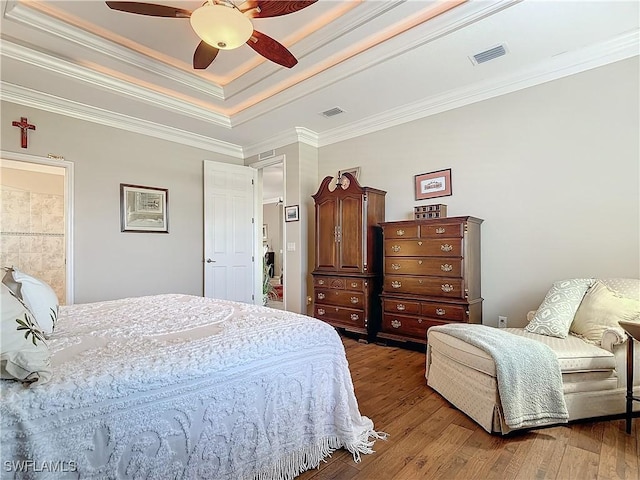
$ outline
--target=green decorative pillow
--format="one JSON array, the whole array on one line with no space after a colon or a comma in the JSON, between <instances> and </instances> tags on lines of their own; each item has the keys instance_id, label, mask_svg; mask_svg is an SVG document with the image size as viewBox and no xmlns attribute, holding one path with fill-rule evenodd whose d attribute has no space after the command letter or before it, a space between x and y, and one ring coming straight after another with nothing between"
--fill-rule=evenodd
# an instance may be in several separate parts
<instances>
[{"instance_id":1,"label":"green decorative pillow","mask_svg":"<svg viewBox=\"0 0 640 480\"><path fill-rule=\"evenodd\" d=\"M597 282L585 295L577 311L570 328L571 332L594 344L600 344L605 330L612 328L620 328L619 321L640 322L640 302L622 296L614 292L601 282Z\"/></svg>"},{"instance_id":2,"label":"green decorative pillow","mask_svg":"<svg viewBox=\"0 0 640 480\"><path fill-rule=\"evenodd\" d=\"M566 338L575 314L585 294L590 286L594 283L593 279L588 278L586 279L570 279L555 282L547 293L542 303L536 311L532 319L525 328L528 332L561 338Z\"/></svg>"},{"instance_id":3,"label":"green decorative pillow","mask_svg":"<svg viewBox=\"0 0 640 480\"><path fill-rule=\"evenodd\" d=\"M44 335L31 313L19 299L15 297L6 285L2 284L1 289L0 350L0 376L4 379L13 379L25 382L41 384L47 382L51 376L50 352L44 339Z\"/></svg>"}]
</instances>

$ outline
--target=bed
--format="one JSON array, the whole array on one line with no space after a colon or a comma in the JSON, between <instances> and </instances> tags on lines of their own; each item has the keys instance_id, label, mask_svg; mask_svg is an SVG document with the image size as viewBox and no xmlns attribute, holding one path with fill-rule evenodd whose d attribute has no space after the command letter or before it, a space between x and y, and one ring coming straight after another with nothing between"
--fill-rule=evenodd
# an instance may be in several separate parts
<instances>
[{"instance_id":1,"label":"bed","mask_svg":"<svg viewBox=\"0 0 640 480\"><path fill-rule=\"evenodd\" d=\"M361 454L370 453L377 434L370 419L360 415L341 339L331 326L309 317L265 307L179 294L166 294L60 307L55 330L47 342L51 355L51 379L46 383L29 387L18 381L1 380L1 410L2 478L42 478L265 479L288 479L316 466L335 449L347 448L357 462Z\"/></svg>"}]
</instances>

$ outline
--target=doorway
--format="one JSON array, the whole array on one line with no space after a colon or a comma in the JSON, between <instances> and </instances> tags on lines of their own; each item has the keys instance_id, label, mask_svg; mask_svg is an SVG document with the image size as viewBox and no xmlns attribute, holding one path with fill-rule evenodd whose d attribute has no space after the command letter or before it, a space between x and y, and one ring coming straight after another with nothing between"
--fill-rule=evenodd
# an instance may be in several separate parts
<instances>
[{"instance_id":1,"label":"doorway","mask_svg":"<svg viewBox=\"0 0 640 480\"><path fill-rule=\"evenodd\" d=\"M285 239L284 216L285 177L284 175L285 157L282 155L252 164L251 167L256 168L259 172L262 194L262 210L263 252L265 264L265 271L263 275L263 291L269 293L265 296L267 306L278 309L286 309L286 292L284 286L284 280L286 269L286 264L284 252Z\"/></svg>"},{"instance_id":2,"label":"doorway","mask_svg":"<svg viewBox=\"0 0 640 480\"><path fill-rule=\"evenodd\" d=\"M72 216L72 164L63 160L54 160L2 151L0 161L0 181L2 192L2 222L0 228L0 247L2 266L13 266L26 273L42 280L51 286L57 295L60 304L73 304L72 247L71 222Z\"/></svg>"}]
</instances>

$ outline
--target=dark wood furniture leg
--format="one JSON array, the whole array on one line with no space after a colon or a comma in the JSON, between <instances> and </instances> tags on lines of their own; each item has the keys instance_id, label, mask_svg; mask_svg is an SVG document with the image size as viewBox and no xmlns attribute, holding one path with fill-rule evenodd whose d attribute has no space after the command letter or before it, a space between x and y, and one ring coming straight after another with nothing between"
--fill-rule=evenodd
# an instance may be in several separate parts
<instances>
[{"instance_id":1,"label":"dark wood furniture leg","mask_svg":"<svg viewBox=\"0 0 640 480\"><path fill-rule=\"evenodd\" d=\"M634 338L630 335L627 341L628 345L627 350L627 381L626 404L626 433L630 435L632 426L633 408L633 403L634 399L633 394L634 361Z\"/></svg>"}]
</instances>

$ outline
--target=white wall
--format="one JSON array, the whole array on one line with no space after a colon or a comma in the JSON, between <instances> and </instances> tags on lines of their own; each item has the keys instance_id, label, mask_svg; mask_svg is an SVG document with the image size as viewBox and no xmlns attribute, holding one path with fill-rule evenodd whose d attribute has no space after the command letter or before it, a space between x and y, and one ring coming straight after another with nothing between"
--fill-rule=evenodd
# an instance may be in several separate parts
<instances>
[{"instance_id":1,"label":"white wall","mask_svg":"<svg viewBox=\"0 0 640 480\"><path fill-rule=\"evenodd\" d=\"M79 303L124 297L173 292L203 295L203 163L204 159L241 164L241 160L199 149L2 101L1 124L2 150L46 157L50 152L74 163L75 194L74 215L75 302ZM169 188L169 234L125 233L120 232L119 183L126 183ZM29 149L20 149L20 131L11 125L11 121L28 116L29 122L36 125L36 131L29 131Z\"/></svg>"},{"instance_id":2,"label":"white wall","mask_svg":"<svg viewBox=\"0 0 640 480\"><path fill-rule=\"evenodd\" d=\"M482 228L482 292L484 299L484 323L496 325L498 315L508 315L510 326L524 326L526 312L537 307L553 281L574 277L640 277L639 65L637 57L631 59L336 144L320 148L319 154L319 178L335 174L340 169L361 165L360 184L386 190L386 221L412 219L413 206L434 203L447 203L449 216L472 215L485 219ZM453 195L426 201L414 201L414 175L446 168L452 168Z\"/></svg>"}]
</instances>

